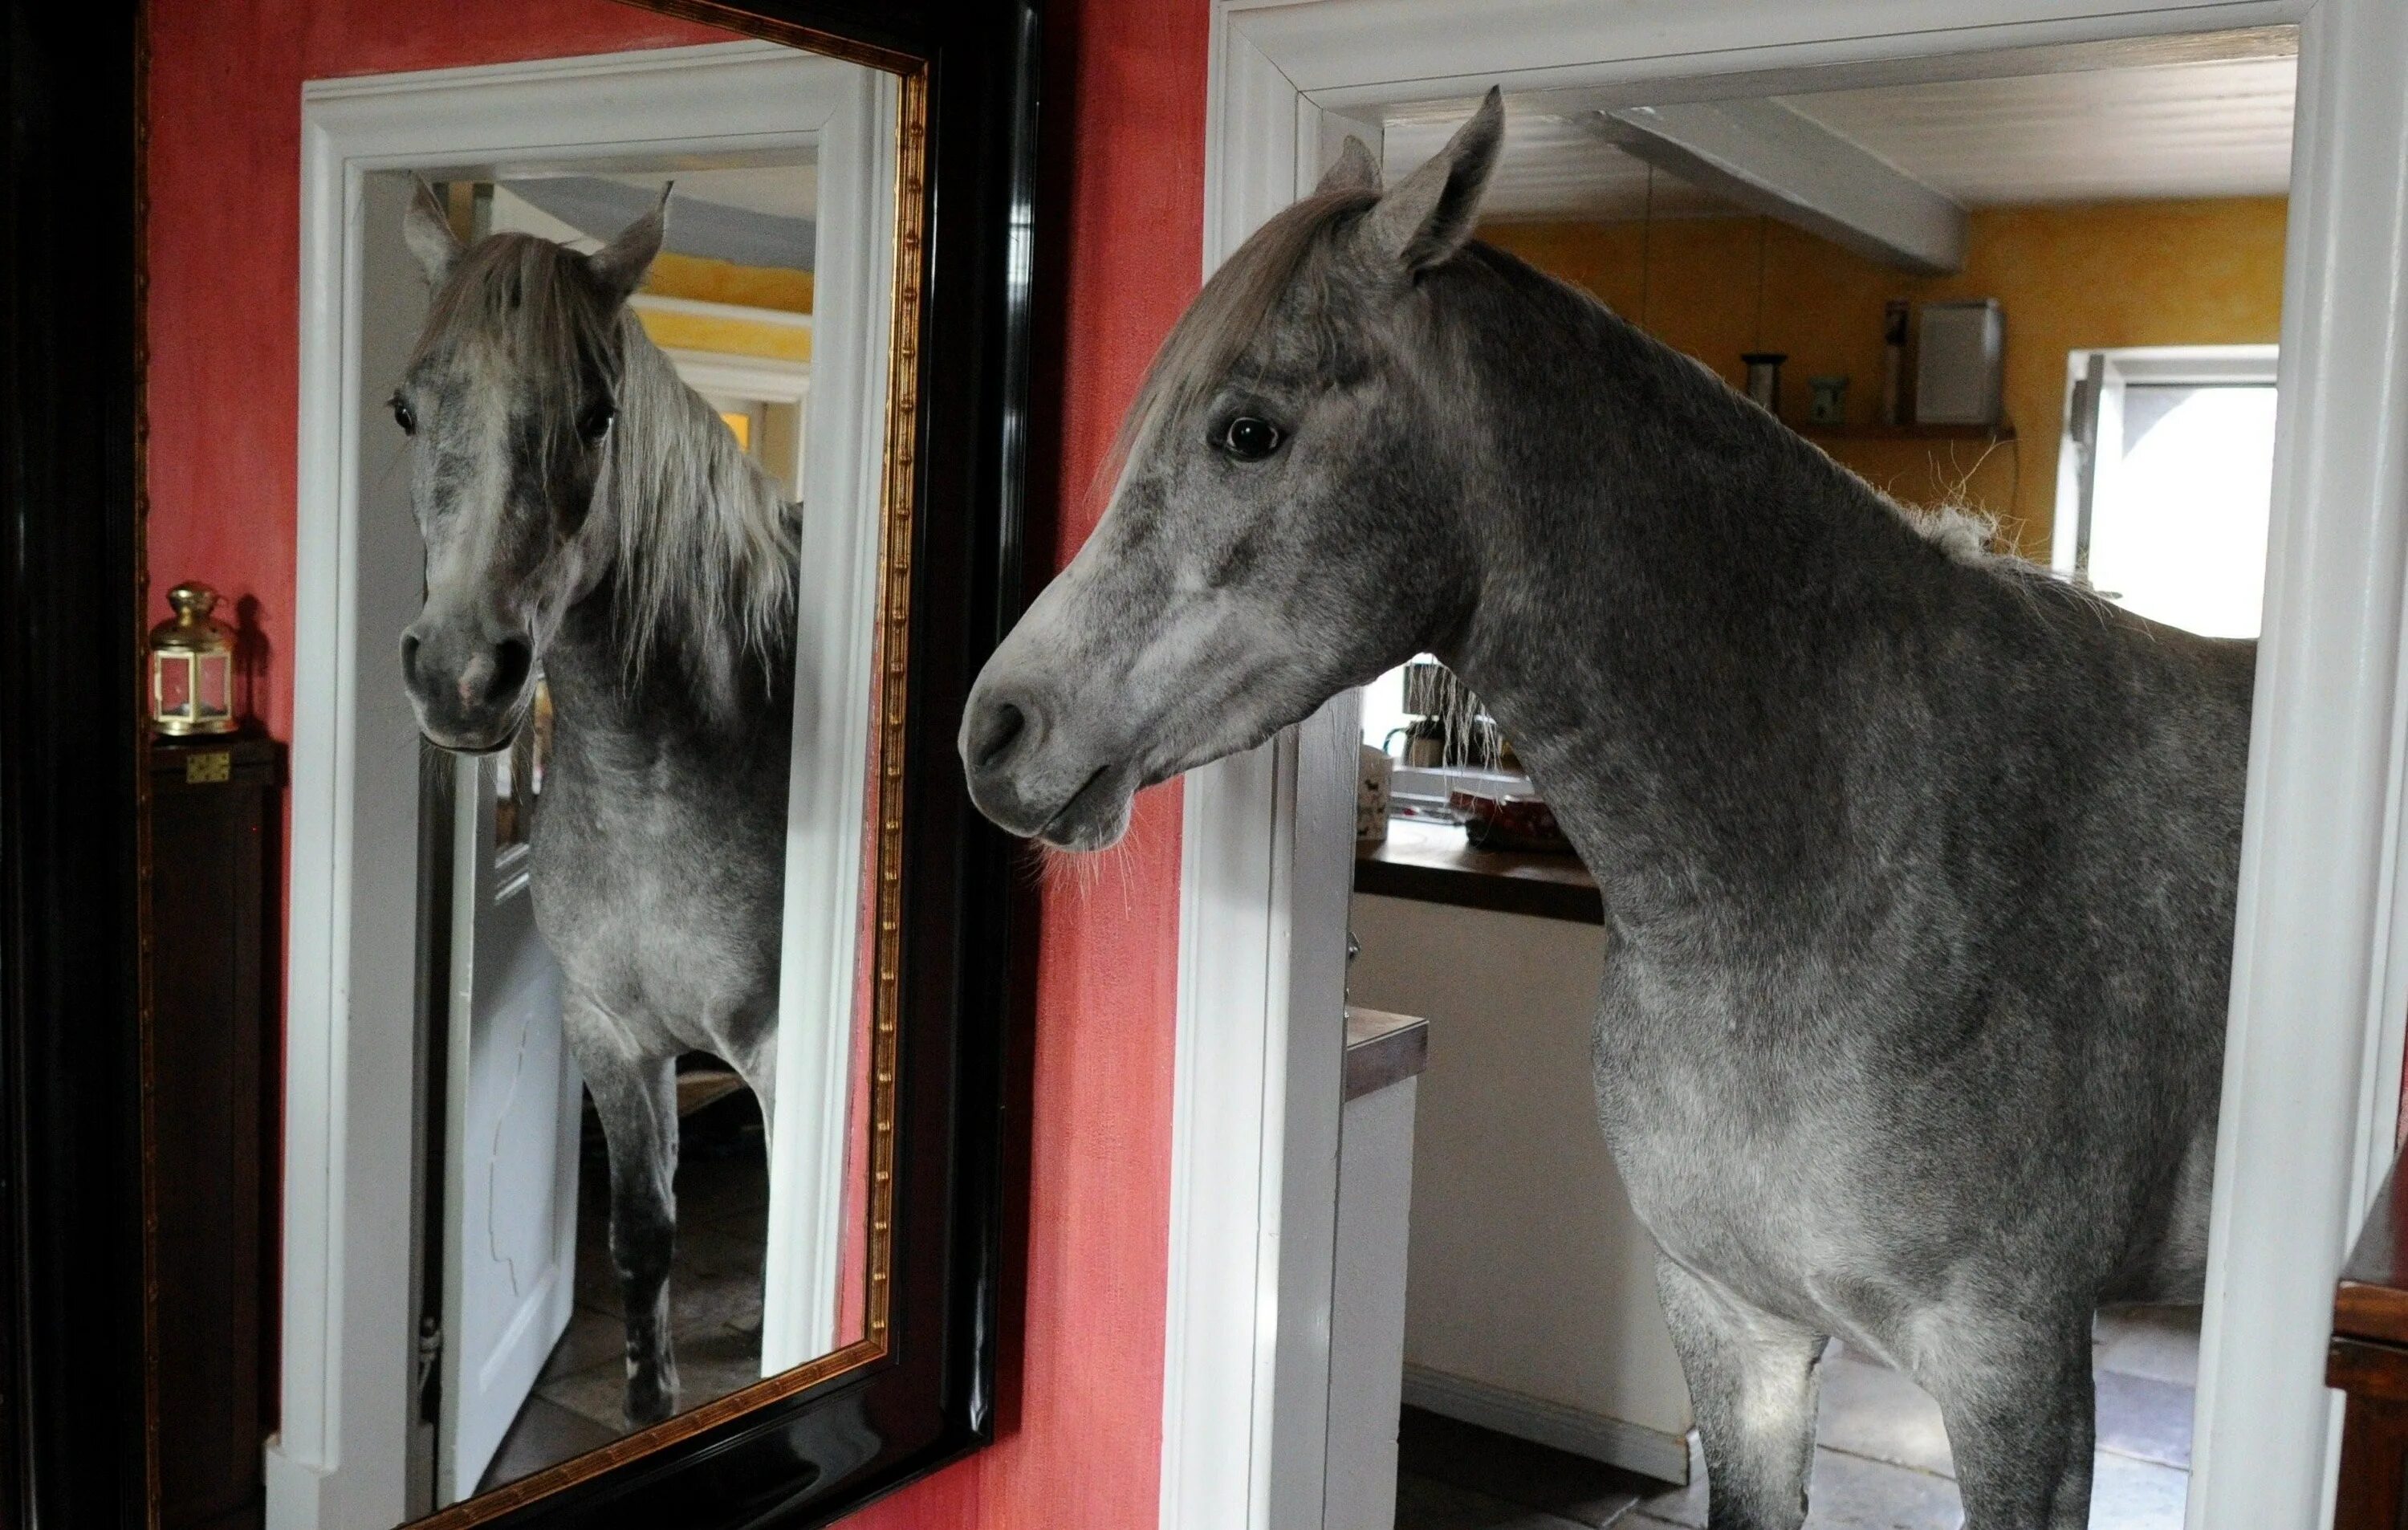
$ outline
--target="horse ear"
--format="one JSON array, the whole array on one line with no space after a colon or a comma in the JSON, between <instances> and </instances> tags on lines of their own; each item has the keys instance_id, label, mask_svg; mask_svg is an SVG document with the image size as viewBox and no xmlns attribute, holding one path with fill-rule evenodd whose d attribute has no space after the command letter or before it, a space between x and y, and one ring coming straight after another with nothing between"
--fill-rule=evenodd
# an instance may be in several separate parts
<instances>
[{"instance_id":1,"label":"horse ear","mask_svg":"<svg viewBox=\"0 0 2408 1530\"><path fill-rule=\"evenodd\" d=\"M423 179L416 180L416 192L404 216L404 242L423 267L431 285L440 287L464 249L453 232L447 213L430 186Z\"/></svg>"},{"instance_id":2,"label":"horse ear","mask_svg":"<svg viewBox=\"0 0 2408 1530\"><path fill-rule=\"evenodd\" d=\"M1380 170L1369 150L1359 138L1349 135L1339 158L1328 169L1316 188L1316 195L1348 192L1377 192L1380 188Z\"/></svg>"},{"instance_id":3,"label":"horse ear","mask_svg":"<svg viewBox=\"0 0 2408 1530\"><path fill-rule=\"evenodd\" d=\"M1398 260L1411 274L1446 261L1468 241L1475 226L1480 200L1500 152L1503 125L1501 89L1493 86L1474 114L1458 129L1442 150L1382 196L1363 223L1365 236L1379 250Z\"/></svg>"},{"instance_id":4,"label":"horse ear","mask_svg":"<svg viewBox=\"0 0 2408 1530\"><path fill-rule=\"evenodd\" d=\"M638 288L661 249L665 234L666 207L673 183L666 184L654 208L623 231L603 249L587 257L590 268L616 302L622 303Z\"/></svg>"}]
</instances>

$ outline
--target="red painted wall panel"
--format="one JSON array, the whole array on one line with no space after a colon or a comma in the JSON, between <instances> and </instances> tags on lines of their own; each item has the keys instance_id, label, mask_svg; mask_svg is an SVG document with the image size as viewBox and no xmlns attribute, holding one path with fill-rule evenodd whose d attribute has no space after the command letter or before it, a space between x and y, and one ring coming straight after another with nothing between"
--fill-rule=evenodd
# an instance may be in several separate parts
<instances>
[{"instance_id":1,"label":"red painted wall panel","mask_svg":"<svg viewBox=\"0 0 2408 1530\"><path fill-rule=\"evenodd\" d=\"M249 706L277 738L290 736L296 469L299 101L305 79L727 40L727 33L598 0L484 0L444 7L438 25L422 8L348 0L156 0L150 5L150 563L160 587L192 577L215 584L244 619Z\"/></svg>"},{"instance_id":2,"label":"red painted wall panel","mask_svg":"<svg viewBox=\"0 0 2408 1530\"><path fill-rule=\"evenodd\" d=\"M289 738L295 521L299 97L304 79L714 40L720 34L598 0L463 0L430 12L362 0L152 0L150 223L150 564L160 581L206 579L236 601L254 641L250 706L276 736ZM1176 950L1179 810L1175 787L1141 798L1128 843L1100 875L1049 881L1041 894L1025 1327L997 1446L871 1509L853 1523L879 1530L1137 1530L1156 1519ZM1059 486L1053 532L1058 559L1083 540L1099 508L1087 491L1147 359L1199 281L1207 8L1203 1L1053 0L1044 116L1048 220L1041 250L1038 488Z\"/></svg>"}]
</instances>

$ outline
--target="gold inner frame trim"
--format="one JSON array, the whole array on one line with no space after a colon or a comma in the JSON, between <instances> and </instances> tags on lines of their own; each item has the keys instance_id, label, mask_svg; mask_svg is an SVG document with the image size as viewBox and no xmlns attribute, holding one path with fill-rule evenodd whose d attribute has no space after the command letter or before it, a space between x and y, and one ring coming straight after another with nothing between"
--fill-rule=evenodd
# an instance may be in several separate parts
<instances>
[{"instance_id":1,"label":"gold inner frame trim","mask_svg":"<svg viewBox=\"0 0 2408 1530\"><path fill-rule=\"evenodd\" d=\"M891 1298L906 711L916 479L917 408L926 201L927 64L924 60L700 0L621 0L641 8L706 22L808 51L858 63L898 77L893 306L881 510L879 640L873 724L879 765L869 789L876 846L868 860L876 898L867 1167L865 1337L832 1352L408 1523L404 1530L465 1530L882 1359L891 1348Z\"/></svg>"}]
</instances>

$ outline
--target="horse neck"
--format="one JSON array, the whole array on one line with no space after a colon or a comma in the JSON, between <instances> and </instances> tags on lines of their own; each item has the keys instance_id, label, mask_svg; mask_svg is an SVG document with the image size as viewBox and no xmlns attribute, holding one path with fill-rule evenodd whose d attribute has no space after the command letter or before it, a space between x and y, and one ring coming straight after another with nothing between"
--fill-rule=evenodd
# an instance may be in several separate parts
<instances>
[{"instance_id":1,"label":"horse neck","mask_svg":"<svg viewBox=\"0 0 2408 1530\"><path fill-rule=\"evenodd\" d=\"M624 365L620 414L597 492L596 524L610 529L609 572L593 597L610 620L583 625L589 642L612 647L629 691L687 695L702 719L733 724L792 694L798 508L785 499L781 486L741 451L708 401L686 385L631 313L621 317Z\"/></svg>"},{"instance_id":2,"label":"horse neck","mask_svg":"<svg viewBox=\"0 0 2408 1530\"><path fill-rule=\"evenodd\" d=\"M1439 651L1498 716L1600 883L1619 925L1738 894L1814 898L1845 859L1846 745L1885 694L1858 666L1901 622L1942 623L1977 571L1949 562L1879 496L1690 361L1641 335L1590 300L1498 252L1476 247L1464 266L1441 272L1437 335L1452 374L1473 391L1453 415L1472 424L1467 514L1478 593Z\"/></svg>"}]
</instances>

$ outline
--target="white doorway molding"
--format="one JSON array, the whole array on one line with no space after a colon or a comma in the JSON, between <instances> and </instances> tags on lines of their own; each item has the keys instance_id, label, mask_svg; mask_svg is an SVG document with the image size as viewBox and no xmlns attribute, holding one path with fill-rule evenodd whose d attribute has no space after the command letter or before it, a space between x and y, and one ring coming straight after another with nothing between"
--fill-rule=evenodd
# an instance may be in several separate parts
<instances>
[{"instance_id":1,"label":"white doorway molding","mask_svg":"<svg viewBox=\"0 0 2408 1530\"><path fill-rule=\"evenodd\" d=\"M1204 238L1207 270L1312 182L1334 114L1376 121L1383 106L1474 97L1484 89L1580 91L1584 104L1640 105L1855 87L1946 75L1950 58L2286 23L2300 25L2300 73L2281 340L2282 416L2243 851L2189 1526L2200 1530L2319 1524L2330 1510L2336 1408L2321 1380L2332 1277L2390 1153L2408 999L2408 898L2400 897L2400 851L2408 792L2408 671L2401 663L2408 559L2408 109L2395 70L2408 51L2408 8L2386 0L1215 0L1211 44ZM1263 749L1192 774L1186 785L1161 1513L1167 1530L1297 1530L1320 1524L1340 1005L1354 740L1342 702Z\"/></svg>"},{"instance_id":2,"label":"white doorway molding","mask_svg":"<svg viewBox=\"0 0 2408 1530\"><path fill-rule=\"evenodd\" d=\"M384 1530L411 1517L410 1439L419 1408L414 1165L423 1163L417 1072L419 768L415 724L392 663L397 633L417 614L423 551L407 515L364 514L363 198L370 175L405 170L474 178L685 155L816 150L824 164L814 365L845 381L807 423L807 498L830 508L875 504L883 445L859 416L883 391L891 217L893 89L885 76L768 43L739 42L307 83L302 95L300 381L280 1432L267 1442L267 1523L274 1530ZM832 698L867 694L876 589L875 518L831 513L807 522L799 608L832 629L803 635L811 664L797 690ZM856 902L798 893L794 863L857 868L863 802L858 792L822 792L790 824L784 1008L840 990L850 1015ZM826 1194L772 1197L769 1269L792 1301L773 1304L764 1322L767 1356L825 1345L833 1315L839 1189L829 1176ZM848 1080L841 1024L781 1051L779 1168L843 1162ZM796 740L797 765L867 759L868 708Z\"/></svg>"}]
</instances>

